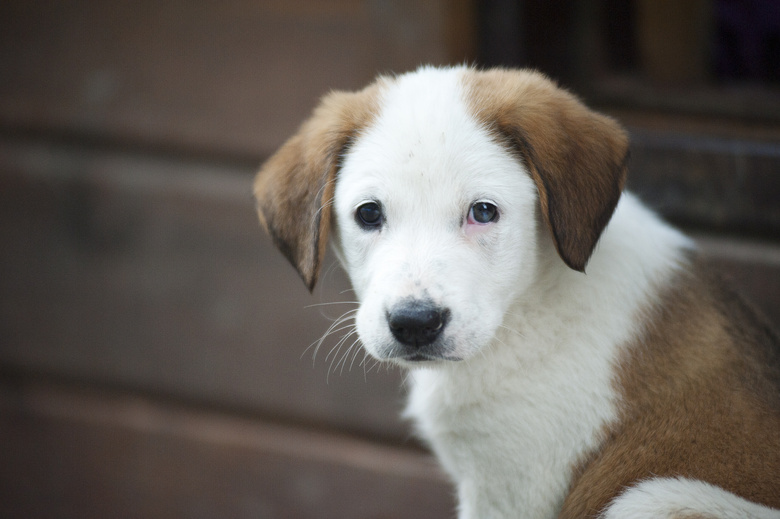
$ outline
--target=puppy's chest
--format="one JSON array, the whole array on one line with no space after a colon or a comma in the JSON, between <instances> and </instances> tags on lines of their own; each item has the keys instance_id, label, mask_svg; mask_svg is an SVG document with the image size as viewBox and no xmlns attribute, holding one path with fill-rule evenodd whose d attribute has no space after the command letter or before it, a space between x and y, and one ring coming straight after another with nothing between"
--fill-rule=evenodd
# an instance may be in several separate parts
<instances>
[{"instance_id":1,"label":"puppy's chest","mask_svg":"<svg viewBox=\"0 0 780 519\"><path fill-rule=\"evenodd\" d=\"M451 378L439 371L415 373L406 414L414 419L420 433L427 439L446 470L458 486L461 499L471 500L476 510L484 510L499 502L508 509L494 511L497 518L510 513L517 517L556 517L570 484L574 467L590 452L599 445L604 427L616 418L615 396L607 377L584 380L554 376L546 380L535 378L491 381L500 385L497 389L487 379L475 384Z\"/></svg>"}]
</instances>

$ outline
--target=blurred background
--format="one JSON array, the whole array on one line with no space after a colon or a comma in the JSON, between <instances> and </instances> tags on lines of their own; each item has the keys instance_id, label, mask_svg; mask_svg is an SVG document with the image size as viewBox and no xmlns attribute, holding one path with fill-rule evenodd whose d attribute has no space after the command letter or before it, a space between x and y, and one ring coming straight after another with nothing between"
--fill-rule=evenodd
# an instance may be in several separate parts
<instances>
[{"instance_id":1,"label":"blurred background","mask_svg":"<svg viewBox=\"0 0 780 519\"><path fill-rule=\"evenodd\" d=\"M430 63L537 67L628 127L632 137L629 186L666 217L696 236L703 250L776 326L780 321L780 3L773 0L172 0L164 1L10 0L0 3L0 518L181 517L310 518L453 517L454 500L447 482L398 414L403 400L403 374L365 362L361 351L337 344L341 331L325 341L314 360L312 345L351 304L319 305L352 298L342 272L331 267L312 296L258 227L251 195L252 174L297 127L327 90L360 88L379 73L402 72Z\"/></svg>"}]
</instances>

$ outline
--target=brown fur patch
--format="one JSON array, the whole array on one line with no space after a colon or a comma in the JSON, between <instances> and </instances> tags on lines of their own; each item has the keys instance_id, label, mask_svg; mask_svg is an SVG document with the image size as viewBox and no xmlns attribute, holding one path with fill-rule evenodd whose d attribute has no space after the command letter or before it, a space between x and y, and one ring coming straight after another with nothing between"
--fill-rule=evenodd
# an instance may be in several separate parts
<instances>
[{"instance_id":1,"label":"brown fur patch","mask_svg":"<svg viewBox=\"0 0 780 519\"><path fill-rule=\"evenodd\" d=\"M379 92L382 80L357 93L334 92L324 97L312 115L301 127L261 168L255 180L254 191L260 220L271 236L275 244L297 270L308 288L312 290L318 278L327 243L331 218L331 207L339 161L349 143L361 129L366 127L376 114Z\"/></svg>"},{"instance_id":2,"label":"brown fur patch","mask_svg":"<svg viewBox=\"0 0 780 519\"><path fill-rule=\"evenodd\" d=\"M580 467L561 514L563 518L595 517L623 489L647 478L679 476L706 481L749 500L776 508L780 507L780 341L743 302L725 288L715 276L708 274L700 277L688 271L680 274L663 294L659 304L647 311L647 327L641 339L629 347L619 365L617 385L623 401L618 424L611 427L602 448ZM701 272L704 267L695 261L692 272Z\"/></svg>"},{"instance_id":3,"label":"brown fur patch","mask_svg":"<svg viewBox=\"0 0 780 519\"><path fill-rule=\"evenodd\" d=\"M593 249L616 206L625 182L628 138L618 123L587 108L572 95L556 86L540 74L529 71L495 69L481 72L473 71L466 76L466 86L471 110L479 120L513 150L518 152L536 184L544 220L553 237L556 248L563 261L572 269L583 271Z\"/></svg>"}]
</instances>

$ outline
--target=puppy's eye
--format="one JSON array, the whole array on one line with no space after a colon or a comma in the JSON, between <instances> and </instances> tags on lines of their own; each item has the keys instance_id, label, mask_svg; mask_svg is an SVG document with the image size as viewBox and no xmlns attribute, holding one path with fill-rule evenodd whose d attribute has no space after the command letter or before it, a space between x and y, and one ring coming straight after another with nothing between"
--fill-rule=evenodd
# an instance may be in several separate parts
<instances>
[{"instance_id":1,"label":"puppy's eye","mask_svg":"<svg viewBox=\"0 0 780 519\"><path fill-rule=\"evenodd\" d=\"M382 223L383 217L381 208L377 202L368 202L358 206L356 213L356 220L359 225L365 229L370 230L379 228Z\"/></svg>"},{"instance_id":2,"label":"puppy's eye","mask_svg":"<svg viewBox=\"0 0 780 519\"><path fill-rule=\"evenodd\" d=\"M471 208L468 217L469 223L485 224L497 221L499 216L498 209L494 204L487 202L476 202Z\"/></svg>"}]
</instances>

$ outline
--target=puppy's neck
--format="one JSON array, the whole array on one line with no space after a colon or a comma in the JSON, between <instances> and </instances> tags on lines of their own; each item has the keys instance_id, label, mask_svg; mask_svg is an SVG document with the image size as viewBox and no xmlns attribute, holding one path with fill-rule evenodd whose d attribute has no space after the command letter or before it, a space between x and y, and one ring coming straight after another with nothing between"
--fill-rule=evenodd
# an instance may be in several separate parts
<instances>
[{"instance_id":1,"label":"puppy's neck","mask_svg":"<svg viewBox=\"0 0 780 519\"><path fill-rule=\"evenodd\" d=\"M572 270L563 263L545 229L539 229L537 272L534 283L518 296L508 310L491 349L500 350L508 346L528 365L536 364L556 355L568 355L585 351L583 343L619 345L641 330L635 330L636 315L655 300L657 288L686 263L687 252L693 246L690 240L666 224L644 207L630 194L626 192L583 273Z\"/></svg>"}]
</instances>

